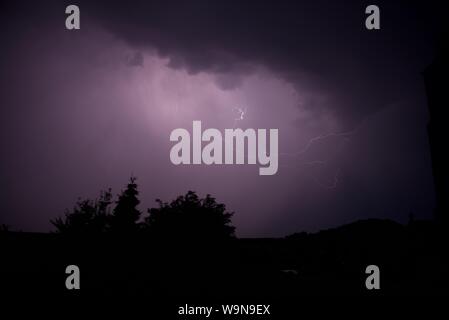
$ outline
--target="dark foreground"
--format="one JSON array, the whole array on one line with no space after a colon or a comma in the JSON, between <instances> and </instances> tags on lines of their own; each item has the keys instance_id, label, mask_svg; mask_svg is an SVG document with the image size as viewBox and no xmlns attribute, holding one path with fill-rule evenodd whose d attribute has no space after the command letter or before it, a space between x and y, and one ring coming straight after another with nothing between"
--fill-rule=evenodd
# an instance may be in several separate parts
<instances>
[{"instance_id":1,"label":"dark foreground","mask_svg":"<svg viewBox=\"0 0 449 320\"><path fill-rule=\"evenodd\" d=\"M98 297L130 296L185 299L198 298L216 299L254 297L267 298L292 297L318 295L443 295L448 287L448 277L444 274L448 269L441 233L431 222L417 222L404 226L390 221L378 220L366 220L314 234L301 233L282 239L239 239L222 242L176 240L164 241L143 236L123 237L102 236L93 238L69 237L56 234L44 234L5 232L1 233L1 292L9 296L40 295L52 296L79 295ZM365 268L373 263L380 268L381 290L367 290L365 286ZM80 268L80 290L67 290L65 286L65 267L73 264Z\"/></svg>"}]
</instances>

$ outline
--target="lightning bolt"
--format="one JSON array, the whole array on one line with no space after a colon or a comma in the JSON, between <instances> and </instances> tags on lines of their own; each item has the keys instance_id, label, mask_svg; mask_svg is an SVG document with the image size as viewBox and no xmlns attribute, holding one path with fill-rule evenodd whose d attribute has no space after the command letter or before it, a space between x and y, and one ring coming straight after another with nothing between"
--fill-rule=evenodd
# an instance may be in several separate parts
<instances>
[{"instance_id":1,"label":"lightning bolt","mask_svg":"<svg viewBox=\"0 0 449 320\"><path fill-rule=\"evenodd\" d=\"M239 116L237 116L239 117L234 119L234 124L233 128L235 128L238 121L243 121L244 119L244 115L246 114L247 108L245 107L243 108L237 107L232 109L237 112Z\"/></svg>"},{"instance_id":2,"label":"lightning bolt","mask_svg":"<svg viewBox=\"0 0 449 320\"><path fill-rule=\"evenodd\" d=\"M337 187L339 180L339 176L341 171L340 167L339 169L338 167L333 176L333 181L331 185L324 184L317 178L313 175L311 175L312 180L319 186L326 189L334 189ZM316 161L312 162L304 163L304 165L320 164L327 165L327 162L323 161Z\"/></svg>"},{"instance_id":3,"label":"lightning bolt","mask_svg":"<svg viewBox=\"0 0 449 320\"><path fill-rule=\"evenodd\" d=\"M282 155L293 156L297 157L301 155L304 155L309 150L312 145L318 141L326 139L332 137L345 137L351 136L356 133L356 130L352 130L352 131L336 133L327 133L311 138L302 149L299 150L294 152L284 153L279 153Z\"/></svg>"},{"instance_id":4,"label":"lightning bolt","mask_svg":"<svg viewBox=\"0 0 449 320\"><path fill-rule=\"evenodd\" d=\"M345 141L351 136L355 134L357 130L357 128L351 131L335 133L336 132L324 133L310 139L303 148L297 151L286 153L280 153L281 156L289 156L297 158L306 154L312 146L314 144L319 141L333 137L341 137L345 138ZM339 179L341 168L337 168L334 174L332 184L328 185L321 182L317 177L312 174L311 177L315 183L321 187L328 189L335 189L339 183ZM282 165L284 167L291 167L320 165L327 166L328 162L325 160L315 160L313 161L309 161L296 163L294 166Z\"/></svg>"}]
</instances>

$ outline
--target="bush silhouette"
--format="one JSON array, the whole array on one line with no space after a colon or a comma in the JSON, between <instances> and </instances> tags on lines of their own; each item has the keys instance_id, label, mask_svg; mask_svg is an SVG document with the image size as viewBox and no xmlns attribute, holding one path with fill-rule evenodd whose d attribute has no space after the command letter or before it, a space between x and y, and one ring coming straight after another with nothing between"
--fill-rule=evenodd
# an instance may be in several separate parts
<instances>
[{"instance_id":1,"label":"bush silhouette","mask_svg":"<svg viewBox=\"0 0 449 320\"><path fill-rule=\"evenodd\" d=\"M215 199L208 194L204 199L200 199L194 191L188 191L186 195L180 196L169 204L157 199L160 208L153 208L148 210L149 214L145 221L151 233L157 236L167 238L200 239L224 239L233 238L235 228L230 224L233 213L227 212L224 204L217 203Z\"/></svg>"},{"instance_id":2,"label":"bush silhouette","mask_svg":"<svg viewBox=\"0 0 449 320\"><path fill-rule=\"evenodd\" d=\"M137 186L135 177L131 177L126 189L119 195L115 207L111 214L112 196L111 189L101 192L99 198L95 200L84 199L79 199L72 211L66 211L65 216L51 221L59 233L70 234L95 234L107 232L122 233L136 233L140 227L139 219L141 214L137 207L139 203Z\"/></svg>"},{"instance_id":3,"label":"bush silhouette","mask_svg":"<svg viewBox=\"0 0 449 320\"><path fill-rule=\"evenodd\" d=\"M116 234L131 234L144 233L158 237L176 239L214 239L219 240L233 238L235 229L231 224L233 213L227 212L224 204L218 203L209 194L201 200L196 193L191 191L169 203L157 199L158 208L152 208L148 210L149 215L145 218L143 223L139 221L141 213L137 208L140 202L138 198L139 193L135 177L131 177L126 189L118 197L115 208L110 210L113 203L111 189L101 192L99 198L95 200L83 199L78 200L72 211L66 211L65 216L50 220L58 233L71 234L98 234L106 232Z\"/></svg>"},{"instance_id":4,"label":"bush silhouette","mask_svg":"<svg viewBox=\"0 0 449 320\"><path fill-rule=\"evenodd\" d=\"M105 232L108 228L108 222L110 218L110 209L109 207L112 202L112 198L111 189L109 189L100 193L100 197L94 201L87 199L83 200L79 199L71 212L67 210L64 218L59 217L50 221L56 228L58 233L71 234L95 234Z\"/></svg>"}]
</instances>

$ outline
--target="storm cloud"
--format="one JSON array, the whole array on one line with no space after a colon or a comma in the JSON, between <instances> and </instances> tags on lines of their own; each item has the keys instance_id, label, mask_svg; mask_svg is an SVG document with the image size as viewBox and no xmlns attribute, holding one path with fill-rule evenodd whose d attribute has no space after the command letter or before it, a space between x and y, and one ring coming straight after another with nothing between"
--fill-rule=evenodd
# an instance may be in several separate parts
<instances>
[{"instance_id":1,"label":"storm cloud","mask_svg":"<svg viewBox=\"0 0 449 320\"><path fill-rule=\"evenodd\" d=\"M81 31L64 30L65 8L69 3L49 1L37 4L11 2L2 8L1 92L1 190L4 196L0 209L2 221L17 228L32 230L49 230L49 220L73 205L77 196L95 197L100 189L111 186L118 193L131 174L138 175L142 199L141 211L153 205L155 197L168 200L192 188L202 194L210 193L236 213L234 220L240 236L278 236L301 230L314 230L368 217L380 217L404 221L411 211L418 217L430 217L434 206L432 180L426 129L428 119L424 89L420 73L430 62L434 54L433 46L442 22L440 2L425 8L399 1L377 3L381 10L381 31L367 31L364 24L366 2L353 1L342 3L319 0L312 3L287 1L266 2L202 1L184 2L156 1L78 1L81 12ZM237 126L252 128L280 128L280 166L278 174L272 177L260 177L253 166L197 167L173 166L169 160L169 133L176 128L191 128L192 120L202 120L206 126L221 129ZM245 120L236 123L236 108L245 108Z\"/></svg>"}]
</instances>

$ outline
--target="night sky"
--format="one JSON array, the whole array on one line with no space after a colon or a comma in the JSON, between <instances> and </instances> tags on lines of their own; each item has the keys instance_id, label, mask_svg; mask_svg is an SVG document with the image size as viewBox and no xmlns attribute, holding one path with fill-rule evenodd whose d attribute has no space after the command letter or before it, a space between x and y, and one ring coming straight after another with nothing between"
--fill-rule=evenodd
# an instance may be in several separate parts
<instances>
[{"instance_id":1,"label":"night sky","mask_svg":"<svg viewBox=\"0 0 449 320\"><path fill-rule=\"evenodd\" d=\"M49 221L73 206L78 197L96 198L100 190L111 187L115 195L124 188L131 174L138 176L142 212L155 205L156 197L168 201L192 189L202 196L210 193L235 213L233 220L238 236L281 236L300 231L314 231L366 218L387 218L406 223L411 212L418 218L431 218L435 206L433 182L427 133L428 112L422 72L435 56L435 45L447 14L442 2L378 1L315 1L186 1L179 3L168 1L47 1L32 2L3 1L0 8L0 131L0 221L15 230L49 231L52 227ZM192 120L201 120L204 128L233 128L237 122L240 128L279 128L279 170L275 176L259 176L258 165L173 165L170 161L170 132L178 127L192 130ZM81 30L65 30L65 6L77 4L81 12ZM365 29L365 7L370 4L379 5L381 17L381 30ZM247 111L240 121L238 107Z\"/></svg>"}]
</instances>

